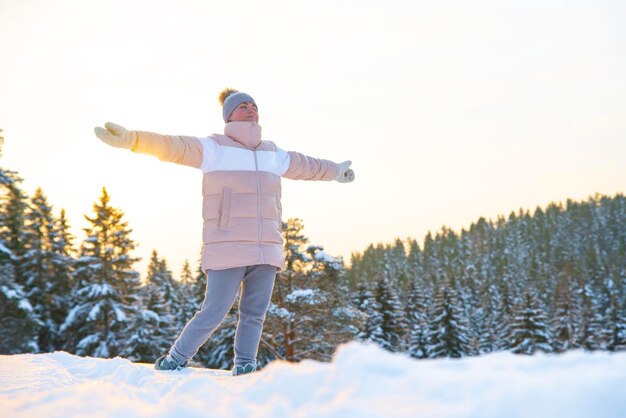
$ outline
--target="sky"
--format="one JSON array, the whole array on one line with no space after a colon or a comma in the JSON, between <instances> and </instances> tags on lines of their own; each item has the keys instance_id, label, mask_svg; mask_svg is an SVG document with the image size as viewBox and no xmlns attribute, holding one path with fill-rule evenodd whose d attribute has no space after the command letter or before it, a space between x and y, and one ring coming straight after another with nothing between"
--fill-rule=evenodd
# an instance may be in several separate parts
<instances>
[{"instance_id":1,"label":"sky","mask_svg":"<svg viewBox=\"0 0 626 418\"><path fill-rule=\"evenodd\" d=\"M443 418L532 418L540 417L597 418L622 418L626 405L626 353L571 351L558 355L537 354L528 356L504 352L460 359L444 359L416 360L402 354L388 352L377 346L352 342L339 346L330 364L307 360L295 364L276 360L256 373L233 377L226 371L192 367L177 371L154 371L152 364L134 363L122 358L104 359L77 356L63 353L0 355L0 412L3 417L128 417L303 418L381 418L385 417L404 418L438 417Z\"/></svg>"},{"instance_id":2,"label":"sky","mask_svg":"<svg viewBox=\"0 0 626 418\"><path fill-rule=\"evenodd\" d=\"M362 0L278 1L168 1L0 0L0 123L5 139L1 166L18 171L30 196L40 186L57 212L64 207L78 242L84 238L85 218L106 186L113 206L123 209L143 261L135 266L143 273L153 248L166 260L176 276L187 258L195 269L201 248L201 171L106 146L93 135L93 128L110 120L129 129L201 137L224 131L217 95L225 86L250 93L258 103L263 135L281 148L339 162L351 159L356 178L352 184L283 180L283 218L301 217L309 240L349 263L350 253L362 251L370 244L414 237L420 243L428 231L435 232L445 226L458 231L481 217L490 218L559 201L587 199L590 195L624 193L626 180L626 4L622 1L378 1Z\"/></svg>"}]
</instances>

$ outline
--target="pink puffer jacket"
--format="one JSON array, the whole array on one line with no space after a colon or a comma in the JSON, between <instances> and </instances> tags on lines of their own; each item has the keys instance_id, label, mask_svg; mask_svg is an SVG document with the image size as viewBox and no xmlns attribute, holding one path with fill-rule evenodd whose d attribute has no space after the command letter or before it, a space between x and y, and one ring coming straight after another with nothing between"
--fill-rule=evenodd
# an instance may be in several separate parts
<instances>
[{"instance_id":1,"label":"pink puffer jacket","mask_svg":"<svg viewBox=\"0 0 626 418\"><path fill-rule=\"evenodd\" d=\"M135 130L137 139L132 151L156 156L161 160L190 166L201 169L203 173L203 236L202 269L222 269L261 264L271 264L282 270L285 264L282 235L281 208L281 177L299 180L333 180L338 174L337 164L327 160L312 158L296 152L286 152L270 141L261 140L261 128L256 122L228 122L225 127L224 135L214 134L204 138L184 136L168 136Z\"/></svg>"}]
</instances>

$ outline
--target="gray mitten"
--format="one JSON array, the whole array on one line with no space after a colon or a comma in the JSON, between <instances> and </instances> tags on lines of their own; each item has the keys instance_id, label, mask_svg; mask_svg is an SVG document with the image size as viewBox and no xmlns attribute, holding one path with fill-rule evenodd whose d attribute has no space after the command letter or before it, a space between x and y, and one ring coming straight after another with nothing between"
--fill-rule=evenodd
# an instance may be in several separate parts
<instances>
[{"instance_id":1,"label":"gray mitten","mask_svg":"<svg viewBox=\"0 0 626 418\"><path fill-rule=\"evenodd\" d=\"M344 161L338 165L338 174L335 180L341 183L348 183L354 181L355 177L354 170L350 169L351 161Z\"/></svg>"}]
</instances>

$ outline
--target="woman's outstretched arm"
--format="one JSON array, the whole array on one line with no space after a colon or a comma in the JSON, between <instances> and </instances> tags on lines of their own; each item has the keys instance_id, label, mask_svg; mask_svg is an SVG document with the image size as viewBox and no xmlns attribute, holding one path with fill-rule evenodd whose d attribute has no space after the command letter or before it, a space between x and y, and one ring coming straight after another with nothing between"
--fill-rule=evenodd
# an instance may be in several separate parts
<instances>
[{"instance_id":1,"label":"woman's outstretched arm","mask_svg":"<svg viewBox=\"0 0 626 418\"><path fill-rule=\"evenodd\" d=\"M201 143L198 138L189 136L179 136L163 135L149 132L139 131L130 131L119 125L107 121L105 128L97 127L94 130L97 137L109 145L120 148L128 149L134 152L156 156L162 161L171 162L191 166L197 168L201 166L203 155L203 148Z\"/></svg>"},{"instance_id":2,"label":"woman's outstretched arm","mask_svg":"<svg viewBox=\"0 0 626 418\"><path fill-rule=\"evenodd\" d=\"M278 153L282 154L288 163L288 167L282 176L290 179L299 180L316 180L329 181L334 180L343 183L351 182L355 178L353 170L349 168L352 161L345 161L338 164L328 160L315 158L293 151L286 152L280 149Z\"/></svg>"}]
</instances>

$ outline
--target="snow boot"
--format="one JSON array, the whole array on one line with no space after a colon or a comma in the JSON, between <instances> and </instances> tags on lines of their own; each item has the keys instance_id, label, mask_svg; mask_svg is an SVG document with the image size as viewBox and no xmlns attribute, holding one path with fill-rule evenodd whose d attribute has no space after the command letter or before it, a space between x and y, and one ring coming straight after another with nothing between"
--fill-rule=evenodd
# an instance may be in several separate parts
<instances>
[{"instance_id":1,"label":"snow boot","mask_svg":"<svg viewBox=\"0 0 626 418\"><path fill-rule=\"evenodd\" d=\"M247 363L244 365L235 365L233 369L232 370L232 375L235 376L246 374L248 374L256 371L256 364L252 363Z\"/></svg>"},{"instance_id":2,"label":"snow boot","mask_svg":"<svg viewBox=\"0 0 626 418\"><path fill-rule=\"evenodd\" d=\"M157 370L179 370L187 366L189 362L187 360L182 364L180 364L169 355L164 355L156 360L154 368Z\"/></svg>"}]
</instances>

